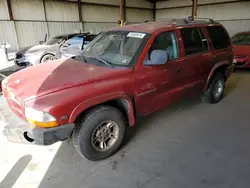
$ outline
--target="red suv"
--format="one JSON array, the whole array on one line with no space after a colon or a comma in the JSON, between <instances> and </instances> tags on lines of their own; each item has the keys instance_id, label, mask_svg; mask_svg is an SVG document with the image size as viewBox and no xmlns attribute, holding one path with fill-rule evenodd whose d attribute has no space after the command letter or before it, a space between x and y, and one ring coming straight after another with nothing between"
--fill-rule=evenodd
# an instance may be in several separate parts
<instances>
[{"instance_id":1,"label":"red suv","mask_svg":"<svg viewBox=\"0 0 250 188\"><path fill-rule=\"evenodd\" d=\"M227 32L221 25L210 19L204 20L182 19L174 19L165 21L155 21L116 28L102 33L87 46L82 54L69 59L63 59L28 68L18 72L6 78L2 83L5 100L1 105L0 111L6 124L4 134L11 140L24 140L40 145L48 145L72 137L74 145L79 154L90 160L101 160L113 154L123 143L126 126L134 126L136 117L150 114L163 108L189 95L201 94L203 101L210 103L216 103L222 99L226 81L233 71L233 55L231 42Z\"/></svg>"}]
</instances>

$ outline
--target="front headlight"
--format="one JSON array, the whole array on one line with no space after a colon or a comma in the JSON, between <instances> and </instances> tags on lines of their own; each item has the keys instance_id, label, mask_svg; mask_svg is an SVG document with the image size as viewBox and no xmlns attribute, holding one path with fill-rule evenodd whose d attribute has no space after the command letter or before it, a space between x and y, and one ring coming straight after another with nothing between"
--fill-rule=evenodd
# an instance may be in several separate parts
<instances>
[{"instance_id":1,"label":"front headlight","mask_svg":"<svg viewBox=\"0 0 250 188\"><path fill-rule=\"evenodd\" d=\"M36 126L41 127L47 128L52 127L58 126L59 125L56 119L51 115L45 112L39 111L32 108L25 107L25 115L27 122L28 122Z\"/></svg>"}]
</instances>

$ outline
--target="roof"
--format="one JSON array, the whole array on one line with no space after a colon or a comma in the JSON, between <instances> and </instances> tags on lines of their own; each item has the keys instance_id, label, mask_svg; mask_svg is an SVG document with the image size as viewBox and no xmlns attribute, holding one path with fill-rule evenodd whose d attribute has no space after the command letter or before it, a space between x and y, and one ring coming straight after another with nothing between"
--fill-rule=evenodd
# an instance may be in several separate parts
<instances>
[{"instance_id":1,"label":"roof","mask_svg":"<svg viewBox=\"0 0 250 188\"><path fill-rule=\"evenodd\" d=\"M63 37L70 38L77 35L87 35L90 33L86 32L80 33L79 31L79 33L75 33L63 34L55 36L56 37L61 37L59 38Z\"/></svg>"},{"instance_id":2,"label":"roof","mask_svg":"<svg viewBox=\"0 0 250 188\"><path fill-rule=\"evenodd\" d=\"M180 26L184 26L201 25L205 25L218 24L218 23L210 19L195 20L181 19L168 19L164 20L155 20L143 23L129 25L122 27L117 27L110 30L117 30L134 31L139 32L152 33L160 29L165 28L172 28Z\"/></svg>"},{"instance_id":3,"label":"roof","mask_svg":"<svg viewBox=\"0 0 250 188\"><path fill-rule=\"evenodd\" d=\"M146 23L142 23L129 25L122 27L118 27L111 29L114 30L118 30L133 31L149 33L153 33L155 31L165 27L171 27L174 25L169 22L150 22Z\"/></svg>"}]
</instances>

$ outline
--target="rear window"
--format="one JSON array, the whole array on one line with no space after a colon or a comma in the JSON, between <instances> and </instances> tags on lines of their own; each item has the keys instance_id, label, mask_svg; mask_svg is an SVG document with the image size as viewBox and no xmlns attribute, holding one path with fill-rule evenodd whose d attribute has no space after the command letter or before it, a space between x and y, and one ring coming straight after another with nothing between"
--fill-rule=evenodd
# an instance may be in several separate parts
<instances>
[{"instance_id":1,"label":"rear window","mask_svg":"<svg viewBox=\"0 0 250 188\"><path fill-rule=\"evenodd\" d=\"M208 47L207 40L204 36L200 28L184 28L186 29L182 29L181 32L183 40L185 55L189 55L202 53L208 51Z\"/></svg>"},{"instance_id":2,"label":"rear window","mask_svg":"<svg viewBox=\"0 0 250 188\"><path fill-rule=\"evenodd\" d=\"M207 29L208 32L212 41L212 43L215 49L222 49L227 48L230 44L230 40L227 33L226 34L226 30L223 27L219 26L208 26Z\"/></svg>"}]
</instances>

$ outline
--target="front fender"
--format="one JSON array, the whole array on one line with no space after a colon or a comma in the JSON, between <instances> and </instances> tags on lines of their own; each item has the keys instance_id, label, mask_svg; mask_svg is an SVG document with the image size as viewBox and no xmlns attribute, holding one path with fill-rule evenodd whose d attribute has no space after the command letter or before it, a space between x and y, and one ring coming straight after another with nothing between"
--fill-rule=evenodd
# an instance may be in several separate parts
<instances>
[{"instance_id":1,"label":"front fender","mask_svg":"<svg viewBox=\"0 0 250 188\"><path fill-rule=\"evenodd\" d=\"M217 69L218 71L218 68L225 66L230 66L230 63L227 61L222 61L220 62L215 64L213 68L211 70L207 79L206 84L204 89L205 91L208 87L211 80L213 76L216 71Z\"/></svg>"},{"instance_id":2,"label":"front fender","mask_svg":"<svg viewBox=\"0 0 250 188\"><path fill-rule=\"evenodd\" d=\"M95 106L99 104L102 104L109 101L119 99L125 99L129 107L127 110L127 114L130 126L134 125L135 121L134 110L132 99L126 94L122 92L113 92L115 93L110 93L100 96L92 98L88 100L84 101L77 106L75 108L72 112L70 116L69 121L71 123L75 122L76 118L83 112L89 108Z\"/></svg>"}]
</instances>

